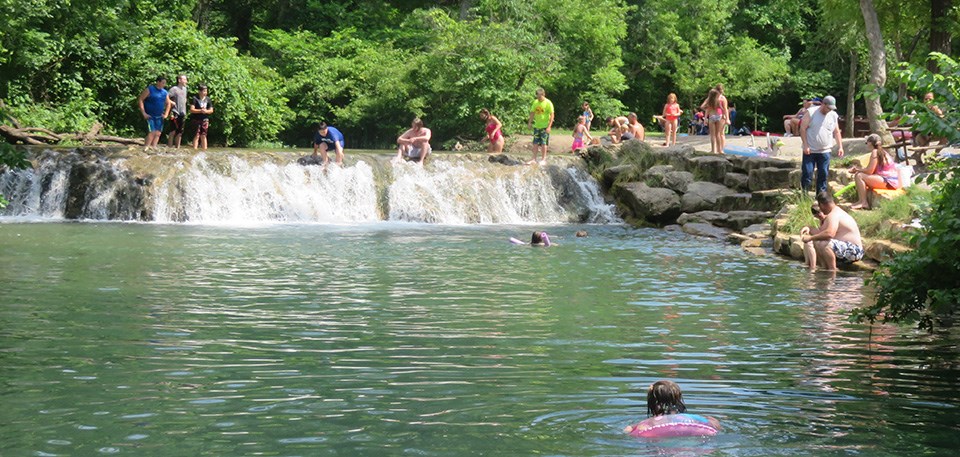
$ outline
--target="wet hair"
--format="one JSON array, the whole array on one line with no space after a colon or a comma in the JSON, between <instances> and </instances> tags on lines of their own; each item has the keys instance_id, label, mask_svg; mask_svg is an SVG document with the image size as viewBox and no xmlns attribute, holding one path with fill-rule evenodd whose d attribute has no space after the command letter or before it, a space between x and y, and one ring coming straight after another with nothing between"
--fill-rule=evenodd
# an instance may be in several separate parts
<instances>
[{"instance_id":1,"label":"wet hair","mask_svg":"<svg viewBox=\"0 0 960 457\"><path fill-rule=\"evenodd\" d=\"M534 231L533 233L532 231L531 241L531 245L543 244L543 232L539 231Z\"/></svg>"},{"instance_id":2,"label":"wet hair","mask_svg":"<svg viewBox=\"0 0 960 457\"><path fill-rule=\"evenodd\" d=\"M828 191L822 191L816 194L816 200L821 208L825 205L833 205L834 203L833 197L831 195Z\"/></svg>"},{"instance_id":3,"label":"wet hair","mask_svg":"<svg viewBox=\"0 0 960 457\"><path fill-rule=\"evenodd\" d=\"M676 103L677 101L677 97L675 93L669 93L667 97L667 103Z\"/></svg>"},{"instance_id":4,"label":"wet hair","mask_svg":"<svg viewBox=\"0 0 960 457\"><path fill-rule=\"evenodd\" d=\"M482 108L479 112L481 119L486 120L490 118L491 116L491 112L486 108Z\"/></svg>"},{"instance_id":5,"label":"wet hair","mask_svg":"<svg viewBox=\"0 0 960 457\"><path fill-rule=\"evenodd\" d=\"M583 230L580 230L576 232L576 237L587 237L588 235L587 231Z\"/></svg>"},{"instance_id":6,"label":"wet hair","mask_svg":"<svg viewBox=\"0 0 960 457\"><path fill-rule=\"evenodd\" d=\"M685 412L686 408L682 398L682 394L679 385L671 381L664 380L653 383L649 388L647 394L647 414L653 416L660 416Z\"/></svg>"},{"instance_id":7,"label":"wet hair","mask_svg":"<svg viewBox=\"0 0 960 457\"><path fill-rule=\"evenodd\" d=\"M422 120L418 117L415 117L412 122L412 125L416 127L417 128L423 128L424 125Z\"/></svg>"}]
</instances>

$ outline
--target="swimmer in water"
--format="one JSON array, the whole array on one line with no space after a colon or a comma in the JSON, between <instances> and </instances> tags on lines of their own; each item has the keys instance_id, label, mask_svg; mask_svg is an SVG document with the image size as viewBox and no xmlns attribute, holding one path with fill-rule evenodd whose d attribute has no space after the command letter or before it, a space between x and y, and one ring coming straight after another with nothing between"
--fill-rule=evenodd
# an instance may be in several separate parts
<instances>
[{"instance_id":1,"label":"swimmer in water","mask_svg":"<svg viewBox=\"0 0 960 457\"><path fill-rule=\"evenodd\" d=\"M656 438L690 436L712 436L718 433L721 428L719 421L712 417L695 415L686 413L686 408L679 385L674 382L665 380L656 382L649 387L647 394L647 412L649 417L637 424L626 427L623 432L639 437Z\"/></svg>"},{"instance_id":2,"label":"swimmer in water","mask_svg":"<svg viewBox=\"0 0 960 457\"><path fill-rule=\"evenodd\" d=\"M549 236L546 232L540 231L534 231L531 237L531 241L528 243L520 240L516 238L510 238L510 242L517 245L521 245L542 246L546 247L551 246L556 246L556 244L551 243Z\"/></svg>"},{"instance_id":3,"label":"swimmer in water","mask_svg":"<svg viewBox=\"0 0 960 457\"><path fill-rule=\"evenodd\" d=\"M682 398L682 393L679 385L674 382L666 380L654 382L649 388L647 394L647 415L655 417L673 414L681 414L686 412L686 407ZM627 426L624 430L625 433L632 433L640 424L635 425Z\"/></svg>"}]
</instances>

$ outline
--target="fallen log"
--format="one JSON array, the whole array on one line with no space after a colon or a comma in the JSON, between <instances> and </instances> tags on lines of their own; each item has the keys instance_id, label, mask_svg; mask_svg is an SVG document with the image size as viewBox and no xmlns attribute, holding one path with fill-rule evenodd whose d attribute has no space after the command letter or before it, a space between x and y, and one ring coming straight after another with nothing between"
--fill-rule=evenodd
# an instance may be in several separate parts
<instances>
[{"instance_id":1,"label":"fallen log","mask_svg":"<svg viewBox=\"0 0 960 457\"><path fill-rule=\"evenodd\" d=\"M111 143L126 145L144 145L143 138L128 138L98 134L101 128L100 124L95 124L93 129L89 132L85 133L78 132L74 133L58 133L45 128L37 127L19 127L0 124L0 135L8 142L14 144L43 145L53 145L68 141L78 141L84 144Z\"/></svg>"}]
</instances>

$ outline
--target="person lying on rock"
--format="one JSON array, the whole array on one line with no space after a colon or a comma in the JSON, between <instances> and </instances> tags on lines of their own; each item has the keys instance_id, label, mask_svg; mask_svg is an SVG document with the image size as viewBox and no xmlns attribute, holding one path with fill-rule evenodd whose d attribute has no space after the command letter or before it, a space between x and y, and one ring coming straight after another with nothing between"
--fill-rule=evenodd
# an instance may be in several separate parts
<instances>
[{"instance_id":1,"label":"person lying on rock","mask_svg":"<svg viewBox=\"0 0 960 457\"><path fill-rule=\"evenodd\" d=\"M835 204L832 197L827 191L817 193L816 199L819 207L820 215L815 214L821 221L819 228L805 227L800 231L804 254L805 262L812 270L816 270L818 265L829 271L837 271L837 263L850 264L862 259L864 254L859 227L855 220L847 213Z\"/></svg>"}]
</instances>

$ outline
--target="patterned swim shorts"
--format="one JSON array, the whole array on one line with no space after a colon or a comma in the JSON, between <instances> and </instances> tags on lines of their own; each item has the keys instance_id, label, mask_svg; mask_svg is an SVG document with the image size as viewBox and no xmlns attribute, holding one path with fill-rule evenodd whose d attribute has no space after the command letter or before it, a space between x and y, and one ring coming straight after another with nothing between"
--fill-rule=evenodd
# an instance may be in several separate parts
<instances>
[{"instance_id":1,"label":"patterned swim shorts","mask_svg":"<svg viewBox=\"0 0 960 457\"><path fill-rule=\"evenodd\" d=\"M544 146L549 145L549 133L547 133L546 129L542 129L534 128L533 131L533 145L542 145Z\"/></svg>"},{"instance_id":2,"label":"patterned swim shorts","mask_svg":"<svg viewBox=\"0 0 960 457\"><path fill-rule=\"evenodd\" d=\"M838 261L842 263L852 263L861 260L864 255L864 251L862 247L852 243L844 241L832 239L830 243L831 248L835 254Z\"/></svg>"}]
</instances>

